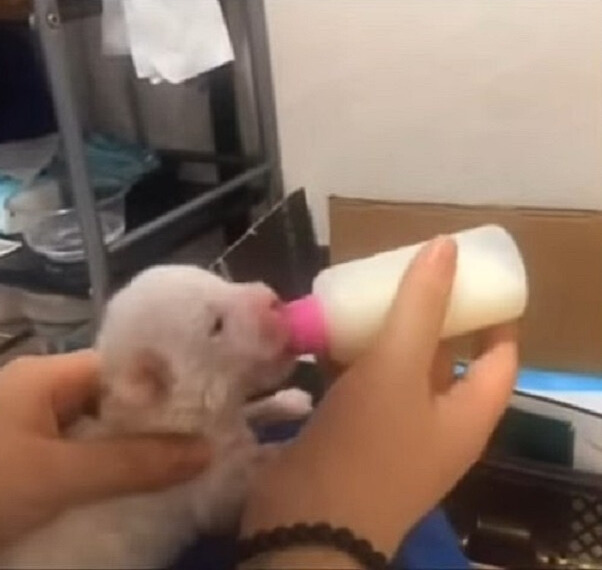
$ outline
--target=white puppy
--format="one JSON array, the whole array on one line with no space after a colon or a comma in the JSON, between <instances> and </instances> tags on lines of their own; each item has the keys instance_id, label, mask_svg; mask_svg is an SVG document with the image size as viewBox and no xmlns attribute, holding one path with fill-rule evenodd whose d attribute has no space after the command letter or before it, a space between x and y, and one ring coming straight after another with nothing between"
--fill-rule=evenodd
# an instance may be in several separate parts
<instances>
[{"instance_id":1,"label":"white puppy","mask_svg":"<svg viewBox=\"0 0 602 570\"><path fill-rule=\"evenodd\" d=\"M204 434L214 448L211 466L193 481L160 492L134 495L71 510L46 526L33 532L0 555L0 568L51 568L72 569L95 568L162 568L169 564L198 534L235 527L250 481L265 454L248 427L248 421L306 415L311 409L311 399L301 391L285 391L264 402L245 405L251 395L277 388L292 369L293 360L287 349L288 336L277 296L262 284L232 284L195 266L158 266L142 273L110 300L97 343L101 358L102 395L97 418L80 421L71 431L69 437L94 438L127 433L165 433Z\"/></svg>"}]
</instances>

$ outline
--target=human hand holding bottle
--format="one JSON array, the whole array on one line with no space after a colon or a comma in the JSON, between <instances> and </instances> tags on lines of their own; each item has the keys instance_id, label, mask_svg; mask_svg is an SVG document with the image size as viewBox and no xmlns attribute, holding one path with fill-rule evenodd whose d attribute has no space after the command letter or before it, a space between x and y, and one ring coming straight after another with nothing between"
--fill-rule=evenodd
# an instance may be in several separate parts
<instances>
[{"instance_id":1,"label":"human hand holding bottle","mask_svg":"<svg viewBox=\"0 0 602 570\"><path fill-rule=\"evenodd\" d=\"M374 344L335 383L302 433L270 466L251 495L242 523L242 535L248 535L282 525L319 522L350 528L355 534L371 541L375 548L390 556L394 553L404 535L445 496L480 455L508 402L517 375L518 357L516 330L513 325L498 326L481 334L479 352L462 381L453 381L450 354L439 341L455 272L457 252L454 242L448 238L438 238L423 249L404 278L387 320Z\"/></svg>"}]
</instances>

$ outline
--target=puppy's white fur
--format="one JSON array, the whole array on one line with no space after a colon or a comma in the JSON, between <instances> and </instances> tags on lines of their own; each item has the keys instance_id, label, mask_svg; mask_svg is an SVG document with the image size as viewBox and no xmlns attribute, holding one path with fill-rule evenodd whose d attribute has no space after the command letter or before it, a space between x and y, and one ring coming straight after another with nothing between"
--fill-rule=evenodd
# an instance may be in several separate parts
<instances>
[{"instance_id":1,"label":"puppy's white fur","mask_svg":"<svg viewBox=\"0 0 602 570\"><path fill-rule=\"evenodd\" d=\"M197 534L226 529L235 526L250 482L264 455L248 426L248 420L261 421L310 413L311 403L302 392L291 390L245 408L245 400L252 394L276 388L292 369L292 361L286 350L286 337L274 294L262 284L232 284L198 268L187 266L157 266L140 274L110 301L97 344L101 356L103 393L97 418L79 422L70 432L70 437L94 438L127 433L203 433L215 449L211 466L193 481L159 492L135 495L74 509L29 535L0 555L1 568L160 568L168 565Z\"/></svg>"}]
</instances>

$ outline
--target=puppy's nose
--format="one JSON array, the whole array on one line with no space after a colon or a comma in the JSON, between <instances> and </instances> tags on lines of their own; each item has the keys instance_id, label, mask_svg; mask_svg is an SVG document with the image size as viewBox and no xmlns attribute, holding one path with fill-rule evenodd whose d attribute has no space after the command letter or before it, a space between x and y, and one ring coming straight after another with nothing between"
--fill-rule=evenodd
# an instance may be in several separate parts
<instances>
[{"instance_id":1,"label":"puppy's nose","mask_svg":"<svg viewBox=\"0 0 602 570\"><path fill-rule=\"evenodd\" d=\"M253 306L262 313L282 313L284 307L283 303L274 291L266 287L261 287L256 290L253 299Z\"/></svg>"},{"instance_id":2,"label":"puppy's nose","mask_svg":"<svg viewBox=\"0 0 602 570\"><path fill-rule=\"evenodd\" d=\"M276 294L270 289L266 287L261 287L256 290L252 301L253 305L253 309L259 320L261 330L265 338L276 342L279 344L288 342L289 332L287 324L284 315L284 304Z\"/></svg>"},{"instance_id":3,"label":"puppy's nose","mask_svg":"<svg viewBox=\"0 0 602 570\"><path fill-rule=\"evenodd\" d=\"M274 313L282 314L285 305L282 301L277 295L273 293L269 299L267 299L267 304L268 302L267 309L268 311Z\"/></svg>"}]
</instances>

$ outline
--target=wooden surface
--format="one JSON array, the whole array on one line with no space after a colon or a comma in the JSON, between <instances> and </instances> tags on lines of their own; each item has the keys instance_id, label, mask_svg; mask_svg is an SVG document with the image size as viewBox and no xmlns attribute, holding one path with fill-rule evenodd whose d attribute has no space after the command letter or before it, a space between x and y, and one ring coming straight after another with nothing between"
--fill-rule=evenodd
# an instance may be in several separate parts
<instances>
[{"instance_id":1,"label":"wooden surface","mask_svg":"<svg viewBox=\"0 0 602 570\"><path fill-rule=\"evenodd\" d=\"M31 0L0 0L0 21L27 21L29 15L31 11Z\"/></svg>"}]
</instances>

